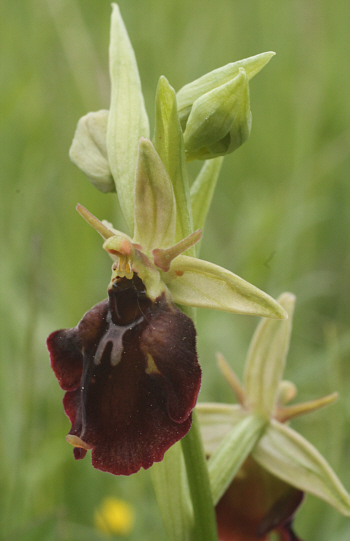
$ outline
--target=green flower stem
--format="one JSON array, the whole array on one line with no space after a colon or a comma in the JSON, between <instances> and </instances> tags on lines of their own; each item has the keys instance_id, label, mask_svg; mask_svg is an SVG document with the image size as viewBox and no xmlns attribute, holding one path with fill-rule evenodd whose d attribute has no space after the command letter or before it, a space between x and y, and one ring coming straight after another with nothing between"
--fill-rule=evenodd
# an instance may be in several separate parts
<instances>
[{"instance_id":1,"label":"green flower stem","mask_svg":"<svg viewBox=\"0 0 350 541\"><path fill-rule=\"evenodd\" d=\"M189 432L181 441L192 502L194 514L194 519L193 540L210 541L218 541L216 520L211 492L206 459L196 412L194 409L192 426Z\"/></svg>"},{"instance_id":2,"label":"green flower stem","mask_svg":"<svg viewBox=\"0 0 350 541\"><path fill-rule=\"evenodd\" d=\"M193 528L193 518L192 505L187 481L186 470L180 441L178 442L165 453L163 461L153 464L151 471L153 484L159 508L166 534L167 541L191 541L191 537Z\"/></svg>"}]
</instances>

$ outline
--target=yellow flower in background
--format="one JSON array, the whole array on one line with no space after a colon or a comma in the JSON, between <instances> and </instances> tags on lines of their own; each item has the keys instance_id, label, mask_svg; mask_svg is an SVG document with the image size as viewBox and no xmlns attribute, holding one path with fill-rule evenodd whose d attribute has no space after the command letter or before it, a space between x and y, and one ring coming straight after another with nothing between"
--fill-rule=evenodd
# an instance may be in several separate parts
<instances>
[{"instance_id":1,"label":"yellow flower in background","mask_svg":"<svg viewBox=\"0 0 350 541\"><path fill-rule=\"evenodd\" d=\"M135 518L133 507L128 503L122 500L112 497L108 497L103 500L99 507L95 510L94 521L95 527L102 532L108 535L119 535L126 536L130 534L134 526Z\"/></svg>"}]
</instances>

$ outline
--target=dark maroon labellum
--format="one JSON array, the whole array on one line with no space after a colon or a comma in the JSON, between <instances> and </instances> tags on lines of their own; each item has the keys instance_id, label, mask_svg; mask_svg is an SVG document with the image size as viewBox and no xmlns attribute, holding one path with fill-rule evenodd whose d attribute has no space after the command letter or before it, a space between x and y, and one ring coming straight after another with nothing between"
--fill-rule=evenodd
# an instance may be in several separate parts
<instances>
[{"instance_id":1,"label":"dark maroon labellum","mask_svg":"<svg viewBox=\"0 0 350 541\"><path fill-rule=\"evenodd\" d=\"M64 398L64 408L72 424L67 440L75 446L74 455L76 459L84 458L87 450L92 448L92 462L95 468L115 474L129 475L162 459L166 450L187 433L191 425L191 413L196 402L201 380L201 372L196 355L196 334L193 322L162 295L153 302L148 298L142 281L135 274L133 279L121 278L109 291L109 298L90 309L74 329L56 331L49 336L47 341L52 367L61 387L67 391Z\"/></svg>"},{"instance_id":2,"label":"dark maroon labellum","mask_svg":"<svg viewBox=\"0 0 350 541\"><path fill-rule=\"evenodd\" d=\"M216 506L216 514L220 541L268 541L272 532L277 533L279 541L301 541L294 533L292 529L292 523L294 515L301 504L304 496L303 492L289 485L271 474L256 463L253 459L249 457Z\"/></svg>"}]
</instances>

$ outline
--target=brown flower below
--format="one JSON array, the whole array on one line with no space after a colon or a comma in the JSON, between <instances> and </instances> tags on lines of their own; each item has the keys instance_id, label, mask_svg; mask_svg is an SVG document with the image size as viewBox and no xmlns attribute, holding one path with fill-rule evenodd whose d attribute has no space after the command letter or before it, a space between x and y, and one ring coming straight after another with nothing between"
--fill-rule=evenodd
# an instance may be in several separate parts
<instances>
[{"instance_id":1,"label":"brown flower below","mask_svg":"<svg viewBox=\"0 0 350 541\"><path fill-rule=\"evenodd\" d=\"M292 519L303 498L303 492L293 487L269 473L256 463L250 456L240 470L238 474L216 506L216 511L219 536L220 541L268 541L269 535L272 531L279 534L280 541L301 541L294 533L292 529Z\"/></svg>"},{"instance_id":2,"label":"brown flower below","mask_svg":"<svg viewBox=\"0 0 350 541\"><path fill-rule=\"evenodd\" d=\"M109 298L93 307L74 329L59 330L51 334L47 341L52 367L61 387L66 391L63 402L66 413L73 425L66 440L74 446L74 455L77 460L85 457L87 450L92 449L92 463L95 468L115 474L129 475L162 459L166 450L189 431L192 419L191 412L196 402L201 380L201 370L197 360L196 347L196 332L191 319L173 305L163 294L153 302L148 298L143 282L135 273L132 279L119 278L108 291Z\"/></svg>"}]
</instances>

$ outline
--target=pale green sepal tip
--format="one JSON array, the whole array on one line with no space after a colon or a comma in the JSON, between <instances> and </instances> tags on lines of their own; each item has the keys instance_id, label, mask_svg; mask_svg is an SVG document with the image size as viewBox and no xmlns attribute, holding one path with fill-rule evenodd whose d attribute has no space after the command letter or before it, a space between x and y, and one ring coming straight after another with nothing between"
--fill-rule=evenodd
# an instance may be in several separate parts
<instances>
[{"instance_id":1,"label":"pale green sepal tip","mask_svg":"<svg viewBox=\"0 0 350 541\"><path fill-rule=\"evenodd\" d=\"M247 74L249 80L259 72L270 60L276 54L273 52L266 52L235 62L231 63L210 72L181 88L177 95L177 100L179 113L181 124L184 129L194 101L204 94L228 82L238 74L239 68L244 68Z\"/></svg>"},{"instance_id":2,"label":"pale green sepal tip","mask_svg":"<svg viewBox=\"0 0 350 541\"><path fill-rule=\"evenodd\" d=\"M288 426L273 420L253 451L252 456L261 466L276 476L293 486L321 498L346 516L350 516L350 496L330 466L321 454L307 441L300 435Z\"/></svg>"},{"instance_id":3,"label":"pale green sepal tip","mask_svg":"<svg viewBox=\"0 0 350 541\"><path fill-rule=\"evenodd\" d=\"M251 118L248 77L244 69L240 68L238 74L233 79L198 98L194 103L186 125L184 136L186 154L187 160L198 159L208 159L231 153L244 143L249 138L251 127Z\"/></svg>"},{"instance_id":4,"label":"pale green sepal tip","mask_svg":"<svg viewBox=\"0 0 350 541\"><path fill-rule=\"evenodd\" d=\"M173 260L169 273L162 273L163 279L171 292L175 303L202 308L207 308L236 313L256 315L278 319L283 319L287 317L285 310L273 298L228 270L211 263L187 256L182 255Z\"/></svg>"},{"instance_id":5,"label":"pale green sepal tip","mask_svg":"<svg viewBox=\"0 0 350 541\"><path fill-rule=\"evenodd\" d=\"M69 152L69 156L72 162L82 170L97 189L105 193L115 191L115 184L110 169L107 156L106 137L107 130L108 110L101 110L97 112L91 112L84 116L79 120Z\"/></svg>"},{"instance_id":6,"label":"pale green sepal tip","mask_svg":"<svg viewBox=\"0 0 350 541\"><path fill-rule=\"evenodd\" d=\"M165 453L164 458L161 462L154 463L151 469L152 479L157 501L161 515L168 541L192 541L191 533L193 526L193 512L186 475L185 465L180 441L178 442Z\"/></svg>"},{"instance_id":7,"label":"pale green sepal tip","mask_svg":"<svg viewBox=\"0 0 350 541\"><path fill-rule=\"evenodd\" d=\"M134 206L133 195L138 143L140 137L149 137L149 125L144 103L135 55L131 44L117 4L112 4L110 52L111 101L107 129L107 145L109 165L114 179L120 204L123 214L132 235L133 232L134 220Z\"/></svg>"},{"instance_id":8,"label":"pale green sepal tip","mask_svg":"<svg viewBox=\"0 0 350 541\"><path fill-rule=\"evenodd\" d=\"M144 251L149 254L153 248L166 248L170 246L174 243L176 222L176 214L175 199L172 184L164 165L149 139L140 138L139 145L136 172L134 201L135 209L135 223L134 242L139 243Z\"/></svg>"},{"instance_id":9,"label":"pale green sepal tip","mask_svg":"<svg viewBox=\"0 0 350 541\"><path fill-rule=\"evenodd\" d=\"M219 446L210 458L208 464L212 494L214 505L216 505L232 481L241 466L261 437L266 426L265 420L252 414L246 417L235 426L231 430L224 438Z\"/></svg>"},{"instance_id":10,"label":"pale green sepal tip","mask_svg":"<svg viewBox=\"0 0 350 541\"><path fill-rule=\"evenodd\" d=\"M219 157L205 162L191 187L191 198L193 222L194 229L201 229L203 230L207 216L214 193L217 182L223 161L223 157Z\"/></svg>"},{"instance_id":11,"label":"pale green sepal tip","mask_svg":"<svg viewBox=\"0 0 350 541\"><path fill-rule=\"evenodd\" d=\"M263 415L270 417L272 414L277 401L278 390L283 374L291 336L293 313L295 301L295 296L290 293L284 293L277 300L288 314L288 319L281 321L275 321L268 319L262 320L259 324L254 334L248 353L244 377L244 386L246 390L246 400L248 404Z\"/></svg>"},{"instance_id":12,"label":"pale green sepal tip","mask_svg":"<svg viewBox=\"0 0 350 541\"><path fill-rule=\"evenodd\" d=\"M156 149L165 166L173 185L176 202L176 243L189 235L193 232L189 185L185 153L184 146L183 135L178 115L176 97L175 91L164 76L160 76L156 94L156 111L155 128L153 141ZM188 252L190 256L195 254L195 249L191 248Z\"/></svg>"}]
</instances>

